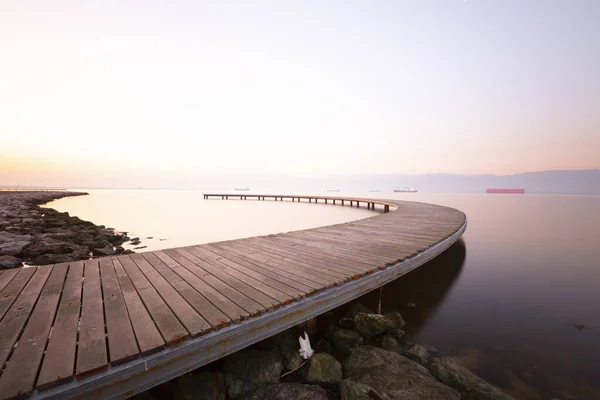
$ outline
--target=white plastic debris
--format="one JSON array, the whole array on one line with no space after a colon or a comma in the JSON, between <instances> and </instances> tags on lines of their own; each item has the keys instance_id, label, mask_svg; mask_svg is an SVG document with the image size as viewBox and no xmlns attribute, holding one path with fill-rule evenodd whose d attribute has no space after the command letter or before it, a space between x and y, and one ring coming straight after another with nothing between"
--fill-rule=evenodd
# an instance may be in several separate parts
<instances>
[{"instance_id":1,"label":"white plastic debris","mask_svg":"<svg viewBox=\"0 0 600 400\"><path fill-rule=\"evenodd\" d=\"M299 352L304 359L308 359L309 358L313 355L314 351L311 347L310 342L308 335L304 331L304 339L301 335L299 338L300 348Z\"/></svg>"}]
</instances>

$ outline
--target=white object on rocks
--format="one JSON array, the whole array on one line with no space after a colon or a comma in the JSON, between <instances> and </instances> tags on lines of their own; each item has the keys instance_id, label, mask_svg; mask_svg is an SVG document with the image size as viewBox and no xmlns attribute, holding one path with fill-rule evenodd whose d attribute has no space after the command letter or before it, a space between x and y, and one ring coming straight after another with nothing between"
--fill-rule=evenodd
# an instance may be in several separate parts
<instances>
[{"instance_id":1,"label":"white object on rocks","mask_svg":"<svg viewBox=\"0 0 600 400\"><path fill-rule=\"evenodd\" d=\"M309 358L313 355L314 351L311 347L310 342L308 335L304 331L304 339L301 335L299 338L300 349L299 351L301 355L304 359L308 359Z\"/></svg>"}]
</instances>

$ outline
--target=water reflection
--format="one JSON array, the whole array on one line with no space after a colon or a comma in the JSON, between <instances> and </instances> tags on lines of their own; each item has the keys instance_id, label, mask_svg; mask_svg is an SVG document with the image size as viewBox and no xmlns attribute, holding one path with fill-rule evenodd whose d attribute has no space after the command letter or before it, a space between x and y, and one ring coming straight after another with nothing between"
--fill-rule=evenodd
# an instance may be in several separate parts
<instances>
[{"instance_id":1,"label":"water reflection","mask_svg":"<svg viewBox=\"0 0 600 400\"><path fill-rule=\"evenodd\" d=\"M398 279L384 286L382 292L382 311L400 310L405 319L410 322L407 326L407 333L409 337L419 332L424 325L435 313L437 309L443 302L445 298L461 273L466 256L466 246L464 240L460 240L437 257ZM375 310L379 300L379 291L373 291L361 297L357 301Z\"/></svg>"}]
</instances>

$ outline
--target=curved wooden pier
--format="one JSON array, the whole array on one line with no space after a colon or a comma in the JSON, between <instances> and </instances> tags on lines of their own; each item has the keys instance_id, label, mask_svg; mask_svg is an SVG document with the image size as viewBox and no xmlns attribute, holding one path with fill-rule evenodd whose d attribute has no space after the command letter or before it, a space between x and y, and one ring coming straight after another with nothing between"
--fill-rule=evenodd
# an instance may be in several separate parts
<instances>
[{"instance_id":1,"label":"curved wooden pier","mask_svg":"<svg viewBox=\"0 0 600 400\"><path fill-rule=\"evenodd\" d=\"M347 302L401 276L438 255L458 240L466 228L466 217L461 211L446 207L405 201L318 196L254 195L240 194L208 194L204 198L242 199L320 202L335 205L361 206L383 212L372 217L347 223L287 233L69 263L1 271L0 280L0 399L19 397L64 399L84 396L94 398L121 398L130 396L206 364Z\"/></svg>"}]
</instances>

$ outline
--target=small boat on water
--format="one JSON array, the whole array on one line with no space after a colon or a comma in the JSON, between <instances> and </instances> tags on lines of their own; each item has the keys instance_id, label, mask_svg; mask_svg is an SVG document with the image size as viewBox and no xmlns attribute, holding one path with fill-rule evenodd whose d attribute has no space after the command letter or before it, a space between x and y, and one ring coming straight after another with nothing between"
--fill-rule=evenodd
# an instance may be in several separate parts
<instances>
[{"instance_id":1,"label":"small boat on water","mask_svg":"<svg viewBox=\"0 0 600 400\"><path fill-rule=\"evenodd\" d=\"M416 188L410 187L403 187L402 189L398 188L395 188L394 191L395 192L411 193L415 193L418 192Z\"/></svg>"},{"instance_id":2,"label":"small boat on water","mask_svg":"<svg viewBox=\"0 0 600 400\"><path fill-rule=\"evenodd\" d=\"M369 192L380 192L380 190L378 189L373 189L369 190Z\"/></svg>"},{"instance_id":3,"label":"small boat on water","mask_svg":"<svg viewBox=\"0 0 600 400\"><path fill-rule=\"evenodd\" d=\"M521 188L487 188L485 193L498 194L525 194L525 189Z\"/></svg>"},{"instance_id":4,"label":"small boat on water","mask_svg":"<svg viewBox=\"0 0 600 400\"><path fill-rule=\"evenodd\" d=\"M328 189L327 192L340 192L340 190L338 189Z\"/></svg>"},{"instance_id":5,"label":"small boat on water","mask_svg":"<svg viewBox=\"0 0 600 400\"><path fill-rule=\"evenodd\" d=\"M249 191L250 189L249 187L246 187L242 188L235 188L236 191Z\"/></svg>"}]
</instances>

